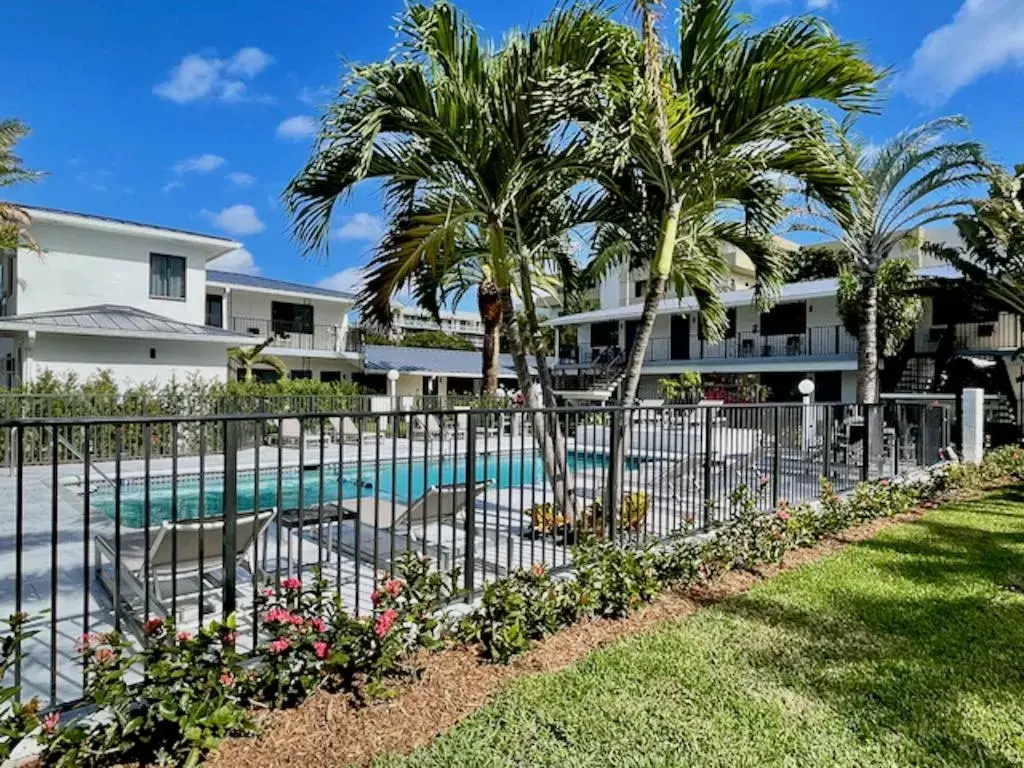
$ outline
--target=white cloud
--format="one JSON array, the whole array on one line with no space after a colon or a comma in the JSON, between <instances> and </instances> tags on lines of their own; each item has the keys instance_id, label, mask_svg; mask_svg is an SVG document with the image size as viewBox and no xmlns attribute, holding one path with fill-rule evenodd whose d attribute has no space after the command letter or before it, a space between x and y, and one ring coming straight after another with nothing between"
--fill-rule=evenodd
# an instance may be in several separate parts
<instances>
[{"instance_id":1,"label":"white cloud","mask_svg":"<svg viewBox=\"0 0 1024 768\"><path fill-rule=\"evenodd\" d=\"M310 137L316 133L316 122L313 117L306 115L297 115L284 120L278 125L276 133L279 138L295 141Z\"/></svg>"},{"instance_id":2,"label":"white cloud","mask_svg":"<svg viewBox=\"0 0 1024 768\"><path fill-rule=\"evenodd\" d=\"M252 275L259 274L260 268L254 263L254 258L250 252L244 248L240 248L215 259L208 263L208 267L217 270Z\"/></svg>"},{"instance_id":3,"label":"white cloud","mask_svg":"<svg viewBox=\"0 0 1024 768\"><path fill-rule=\"evenodd\" d=\"M341 226L332 233L332 238L347 241L364 241L376 243L382 238L385 232L382 220L377 216L364 212L359 212L351 216L345 217Z\"/></svg>"},{"instance_id":4,"label":"white cloud","mask_svg":"<svg viewBox=\"0 0 1024 768\"><path fill-rule=\"evenodd\" d=\"M74 177L77 182L87 187L96 192L106 192L112 175L111 171L104 169L96 169L77 173Z\"/></svg>"},{"instance_id":5,"label":"white cloud","mask_svg":"<svg viewBox=\"0 0 1024 768\"><path fill-rule=\"evenodd\" d=\"M179 174L190 172L206 173L217 169L226 163L226 159L218 155L210 154L208 153L190 157L175 164L172 169Z\"/></svg>"},{"instance_id":6,"label":"white cloud","mask_svg":"<svg viewBox=\"0 0 1024 768\"><path fill-rule=\"evenodd\" d=\"M260 220L254 207L246 204L236 204L215 213L204 209L201 214L211 221L219 228L233 235L248 235L257 234L265 229L265 224Z\"/></svg>"},{"instance_id":7,"label":"white cloud","mask_svg":"<svg viewBox=\"0 0 1024 768\"><path fill-rule=\"evenodd\" d=\"M322 279L317 282L318 287L339 291L357 293L362 289L365 278L365 274L362 268L358 267L350 267Z\"/></svg>"},{"instance_id":8,"label":"white cloud","mask_svg":"<svg viewBox=\"0 0 1024 768\"><path fill-rule=\"evenodd\" d=\"M251 174L238 171L227 174L226 178L234 184L242 188L246 188L252 185L256 182L256 178Z\"/></svg>"},{"instance_id":9,"label":"white cloud","mask_svg":"<svg viewBox=\"0 0 1024 768\"><path fill-rule=\"evenodd\" d=\"M757 11L773 5L785 4L789 5L789 0L750 0L751 4L753 10Z\"/></svg>"},{"instance_id":10,"label":"white cloud","mask_svg":"<svg viewBox=\"0 0 1024 768\"><path fill-rule=\"evenodd\" d=\"M171 71L167 80L154 86L153 92L157 95L180 104L206 99L230 102L245 101L267 101L267 96L249 96L245 81L255 77L271 63L272 57L257 47L244 47L227 59L207 57L197 53L188 54Z\"/></svg>"},{"instance_id":11,"label":"white cloud","mask_svg":"<svg viewBox=\"0 0 1024 768\"><path fill-rule=\"evenodd\" d=\"M835 4L835 0L807 0L807 8L810 10L822 10L833 7Z\"/></svg>"},{"instance_id":12,"label":"white cloud","mask_svg":"<svg viewBox=\"0 0 1024 768\"><path fill-rule=\"evenodd\" d=\"M321 86L314 88L306 86L301 88L296 97L298 101L309 106L319 106L329 101L333 94L332 90L325 86Z\"/></svg>"},{"instance_id":13,"label":"white cloud","mask_svg":"<svg viewBox=\"0 0 1024 768\"><path fill-rule=\"evenodd\" d=\"M952 21L928 34L914 53L911 66L901 83L905 92L927 103L941 104L959 90L984 75L1012 62L1024 64L1024 4L1019 0L964 0Z\"/></svg>"},{"instance_id":14,"label":"white cloud","mask_svg":"<svg viewBox=\"0 0 1024 768\"><path fill-rule=\"evenodd\" d=\"M167 193L175 189L180 188L184 186L183 182L178 180L174 180L167 183L163 185L162 190L163 193Z\"/></svg>"}]
</instances>

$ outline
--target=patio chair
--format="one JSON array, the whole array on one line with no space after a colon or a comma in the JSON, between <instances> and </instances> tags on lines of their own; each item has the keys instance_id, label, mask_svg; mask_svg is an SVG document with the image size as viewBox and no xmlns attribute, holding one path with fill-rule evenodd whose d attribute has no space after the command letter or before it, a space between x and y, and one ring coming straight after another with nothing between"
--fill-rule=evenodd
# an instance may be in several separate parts
<instances>
[{"instance_id":1,"label":"patio chair","mask_svg":"<svg viewBox=\"0 0 1024 768\"><path fill-rule=\"evenodd\" d=\"M266 578L254 559L256 543L266 532L276 513L276 508L237 515L234 554L231 563L225 564L223 554L225 526L222 517L174 522L168 521L148 529L148 551L146 546L147 532L144 528L121 532L119 544L113 534L101 534L94 537L95 572L100 585L113 597L116 590L112 579L108 578L103 566L105 560L115 567L120 562L121 598L134 597L142 602L148 594L152 610L166 617L171 615L171 603L198 599L203 582L214 588L211 592L215 595L219 582L214 575L227 567L242 568L258 579Z\"/></svg>"},{"instance_id":2,"label":"patio chair","mask_svg":"<svg viewBox=\"0 0 1024 768\"><path fill-rule=\"evenodd\" d=\"M378 568L387 567L394 556L404 551L422 551L429 555L438 555L437 567L441 570L449 570L463 554L458 541L462 526L455 523L465 510L467 493L465 484L453 487L431 487L419 498L410 504L384 499L364 498L360 504L356 499L344 500L341 506L346 519L341 520L340 545L338 535L329 536L330 545L341 553ZM426 534L446 528L452 535L451 541L437 541L428 539ZM482 494L491 482L478 483L472 494L474 501Z\"/></svg>"},{"instance_id":3,"label":"patio chair","mask_svg":"<svg viewBox=\"0 0 1024 768\"><path fill-rule=\"evenodd\" d=\"M461 435L468 433L470 407L455 407L455 422L457 433ZM500 434L501 428L495 425L489 426L484 423L485 419L478 419L476 433L485 436Z\"/></svg>"},{"instance_id":4,"label":"patio chair","mask_svg":"<svg viewBox=\"0 0 1024 768\"><path fill-rule=\"evenodd\" d=\"M329 417L328 422L331 426L335 434L341 442L357 444L366 439L376 439L376 432L361 428L348 416L342 417Z\"/></svg>"},{"instance_id":5,"label":"patio chair","mask_svg":"<svg viewBox=\"0 0 1024 768\"><path fill-rule=\"evenodd\" d=\"M303 429L299 419L285 419L281 421L277 440L281 445L298 447L300 443L304 443L305 450L319 450L322 442L326 440L326 436L322 436L319 427Z\"/></svg>"}]
</instances>

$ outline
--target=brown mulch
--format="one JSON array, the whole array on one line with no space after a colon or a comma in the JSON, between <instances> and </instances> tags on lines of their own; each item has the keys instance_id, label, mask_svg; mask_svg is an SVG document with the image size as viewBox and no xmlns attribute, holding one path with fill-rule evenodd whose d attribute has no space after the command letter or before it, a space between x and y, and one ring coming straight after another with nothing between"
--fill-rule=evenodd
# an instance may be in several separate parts
<instances>
[{"instance_id":1,"label":"brown mulch","mask_svg":"<svg viewBox=\"0 0 1024 768\"><path fill-rule=\"evenodd\" d=\"M215 768L262 768L266 766L297 766L312 768L365 765L384 753L407 753L425 745L475 711L498 693L505 681L526 675L557 671L626 636L644 632L661 623L689 615L701 607L741 593L782 571L818 560L852 543L868 539L890 526L920 517L924 510L888 519L876 520L820 542L814 547L789 551L780 566L766 566L755 571L733 571L707 585L681 592L667 592L625 620L598 619L572 626L537 644L533 649L504 666L487 663L473 649L457 648L415 658L419 679L399 687L393 700L356 708L346 694L319 694L294 710L267 713L260 718L261 736L226 740L204 763Z\"/></svg>"}]
</instances>

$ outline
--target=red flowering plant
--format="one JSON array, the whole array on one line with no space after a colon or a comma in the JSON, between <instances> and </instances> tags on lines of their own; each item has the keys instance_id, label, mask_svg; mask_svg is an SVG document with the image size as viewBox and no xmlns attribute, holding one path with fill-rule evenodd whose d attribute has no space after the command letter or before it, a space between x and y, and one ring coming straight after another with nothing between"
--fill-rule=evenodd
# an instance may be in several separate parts
<instances>
[{"instance_id":1,"label":"red flowering plant","mask_svg":"<svg viewBox=\"0 0 1024 768\"><path fill-rule=\"evenodd\" d=\"M242 671L241 658L234 647L235 624L233 615L223 623L215 622L194 632L176 631L173 619L152 618L141 627L144 640L141 649L119 632L85 634L78 639L77 649L85 670L84 701L110 716L90 721L80 720L61 727L56 720L45 722L41 737L48 763L64 766L159 762L193 766L225 736L250 732L254 726L235 684Z\"/></svg>"},{"instance_id":2,"label":"red flowering plant","mask_svg":"<svg viewBox=\"0 0 1024 768\"><path fill-rule=\"evenodd\" d=\"M399 555L393 572L385 576L371 597L375 611L382 615L389 610L397 612L391 625L398 633L407 650L412 651L422 648L433 650L441 644L444 629L438 616L440 610L460 594L459 583L460 570L455 568L444 574L432 568L431 559L414 552L405 551Z\"/></svg>"}]
</instances>

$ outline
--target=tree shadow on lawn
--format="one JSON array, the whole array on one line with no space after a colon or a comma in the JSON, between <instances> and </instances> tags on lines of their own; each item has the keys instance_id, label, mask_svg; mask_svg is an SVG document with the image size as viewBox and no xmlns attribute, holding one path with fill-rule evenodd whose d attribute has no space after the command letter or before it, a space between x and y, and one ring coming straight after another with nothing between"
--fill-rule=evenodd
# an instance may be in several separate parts
<instances>
[{"instance_id":1,"label":"tree shadow on lawn","mask_svg":"<svg viewBox=\"0 0 1024 768\"><path fill-rule=\"evenodd\" d=\"M1013 515L1005 510L1024 496L1017 492L959 504L960 509L978 514L979 528L926 518L850 548L851 559L819 563L815 578L797 587L780 584L723 602L717 610L785 632L786 641L753 647L748 656L754 669L801 693L814 696L846 718L845 726L864 740L897 740L901 750L910 750L914 763L1005 766L1021 764L1010 757L1024 742L1024 597L1007 590L1006 585L1024 581L1024 509ZM1009 526L1004 518L987 526L985 515L1012 516L1020 522L1015 530L984 530ZM928 531L924 538L911 538L915 525Z\"/></svg>"}]
</instances>

